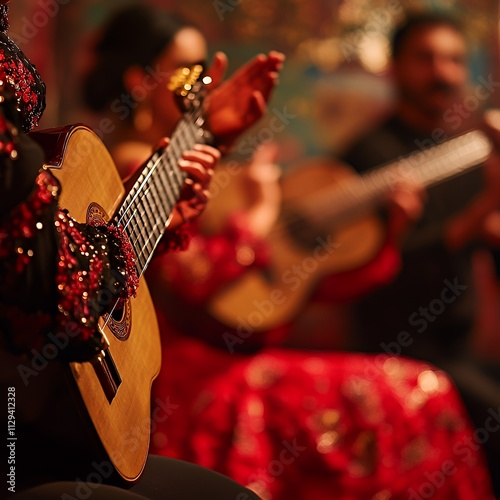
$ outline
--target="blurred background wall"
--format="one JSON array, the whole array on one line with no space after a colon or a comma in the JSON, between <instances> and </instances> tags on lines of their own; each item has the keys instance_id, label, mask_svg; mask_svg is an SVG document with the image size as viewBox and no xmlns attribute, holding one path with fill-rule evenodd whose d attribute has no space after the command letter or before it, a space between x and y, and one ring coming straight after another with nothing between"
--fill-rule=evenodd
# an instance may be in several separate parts
<instances>
[{"instance_id":1,"label":"blurred background wall","mask_svg":"<svg viewBox=\"0 0 500 500\"><path fill-rule=\"evenodd\" d=\"M273 135L272 139L281 143L283 165L291 164L304 156L326 150L340 153L353 137L390 109L392 90L387 74L388 38L395 24L409 11L429 9L450 12L463 20L467 30L470 52L471 86L478 77L500 79L499 56L499 0L182 0L149 0L154 4L180 13L199 26L208 38L211 50L223 50L230 56L230 71L258 52L277 48L286 54L287 62L270 107L271 112L284 112L297 117L289 119L283 131ZM132 2L120 0L15 0L11 4L11 35L35 63L44 77L48 88L48 106L41 127L86 121L86 114L79 104L78 80L88 61L87 49L99 27L113 9ZM500 91L496 90L484 106L500 105ZM269 135L262 135L261 140L269 140Z\"/></svg>"}]
</instances>

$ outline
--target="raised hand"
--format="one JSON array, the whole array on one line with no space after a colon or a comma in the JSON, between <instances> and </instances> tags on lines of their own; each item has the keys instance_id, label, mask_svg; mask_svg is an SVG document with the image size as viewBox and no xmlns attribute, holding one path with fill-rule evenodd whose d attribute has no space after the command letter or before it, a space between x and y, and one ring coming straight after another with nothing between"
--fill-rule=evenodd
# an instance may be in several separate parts
<instances>
[{"instance_id":1,"label":"raised hand","mask_svg":"<svg viewBox=\"0 0 500 500\"><path fill-rule=\"evenodd\" d=\"M242 67L231 77L226 81L219 85L227 65L227 60L224 54L219 53L215 56L213 66L208 72L213 80L211 86L215 87L207 99L207 120L209 128L215 136L217 144L223 150L229 148L238 136L263 116L272 91L278 81L278 75L284 61L284 54L272 51L266 55L258 55Z\"/></svg>"}]
</instances>

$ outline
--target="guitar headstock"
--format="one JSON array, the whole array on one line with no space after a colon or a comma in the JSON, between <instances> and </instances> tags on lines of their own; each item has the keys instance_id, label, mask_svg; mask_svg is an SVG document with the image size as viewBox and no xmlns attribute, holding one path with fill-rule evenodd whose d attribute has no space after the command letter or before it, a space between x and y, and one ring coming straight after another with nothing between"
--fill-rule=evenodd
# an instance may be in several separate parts
<instances>
[{"instance_id":1,"label":"guitar headstock","mask_svg":"<svg viewBox=\"0 0 500 500\"><path fill-rule=\"evenodd\" d=\"M183 67L178 69L172 77L168 85L168 89L174 93L185 110L195 109L200 106L204 96L204 86L211 82L211 78L207 76L202 77L204 67L200 64L196 64L190 67Z\"/></svg>"}]
</instances>

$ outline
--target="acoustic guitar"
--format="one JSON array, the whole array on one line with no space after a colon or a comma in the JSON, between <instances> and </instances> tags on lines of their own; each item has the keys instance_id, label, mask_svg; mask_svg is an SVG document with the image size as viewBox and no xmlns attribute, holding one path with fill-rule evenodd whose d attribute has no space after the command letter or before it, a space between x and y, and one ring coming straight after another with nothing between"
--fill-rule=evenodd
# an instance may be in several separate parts
<instances>
[{"instance_id":1,"label":"acoustic guitar","mask_svg":"<svg viewBox=\"0 0 500 500\"><path fill-rule=\"evenodd\" d=\"M481 131L472 131L434 147L370 171L360 177L347 167L334 166L320 161L311 163L284 177L282 212L268 239L270 254L270 265L265 269L247 271L241 278L224 287L207 306L207 312L221 324L245 333L262 332L287 323L298 313L320 277L357 268L374 257L383 243L384 233L381 220L373 215L374 209L382 203L399 179L413 180L424 186L431 186L477 166L488 157L492 148L490 141Z\"/></svg>"},{"instance_id":2,"label":"acoustic guitar","mask_svg":"<svg viewBox=\"0 0 500 500\"><path fill-rule=\"evenodd\" d=\"M106 456L123 480L134 483L140 476L146 461L149 447L151 383L160 370L161 354L159 331L154 309L143 275L164 232L187 175L177 165L183 151L190 150L196 143L208 143L210 135L203 127L204 121L202 111L203 83L196 78L201 74L202 66L195 66L188 71L177 74L178 92L189 106L173 133L169 148L155 152L138 173L129 190L125 190L109 152L96 134L83 125L52 129L31 134L43 147L49 160L44 167L50 169L61 182L62 188L60 203L76 221L91 223L95 221L121 226L127 235L136 255L136 265L140 283L136 298L130 299L118 313L101 316L99 330L107 346L101 353L89 362L74 362L69 364L71 379L83 412L88 416Z\"/></svg>"}]
</instances>

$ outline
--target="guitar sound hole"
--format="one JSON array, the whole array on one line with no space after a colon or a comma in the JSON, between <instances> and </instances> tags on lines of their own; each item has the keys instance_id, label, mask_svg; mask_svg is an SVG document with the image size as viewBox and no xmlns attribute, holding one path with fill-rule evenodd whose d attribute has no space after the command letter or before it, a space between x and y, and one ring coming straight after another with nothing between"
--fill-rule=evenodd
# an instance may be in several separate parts
<instances>
[{"instance_id":1,"label":"guitar sound hole","mask_svg":"<svg viewBox=\"0 0 500 500\"><path fill-rule=\"evenodd\" d=\"M123 307L123 303L122 305L117 305L111 314L112 319L117 322L119 322L123 321L125 312L125 307Z\"/></svg>"},{"instance_id":2,"label":"guitar sound hole","mask_svg":"<svg viewBox=\"0 0 500 500\"><path fill-rule=\"evenodd\" d=\"M297 247L308 252L313 251L318 245L320 241L324 241L328 235L331 235L331 230L320 227L316 225L309 219L298 212L284 209L283 223L289 236Z\"/></svg>"},{"instance_id":3,"label":"guitar sound hole","mask_svg":"<svg viewBox=\"0 0 500 500\"><path fill-rule=\"evenodd\" d=\"M103 316L106 325L114 336L119 340L123 341L128 339L130 335L132 318L132 311L130 301L126 300L121 306L116 306L111 314L107 314Z\"/></svg>"}]
</instances>

